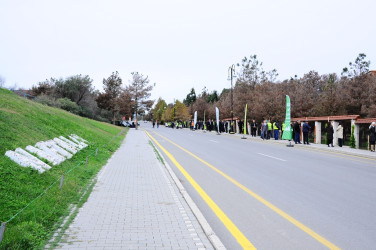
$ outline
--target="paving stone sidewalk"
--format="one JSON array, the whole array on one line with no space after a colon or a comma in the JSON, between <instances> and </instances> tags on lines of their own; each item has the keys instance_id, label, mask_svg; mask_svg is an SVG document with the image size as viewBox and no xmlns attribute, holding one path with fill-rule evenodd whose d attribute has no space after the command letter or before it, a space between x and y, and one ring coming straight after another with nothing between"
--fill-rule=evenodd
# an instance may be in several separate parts
<instances>
[{"instance_id":1,"label":"paving stone sidewalk","mask_svg":"<svg viewBox=\"0 0 376 250\"><path fill-rule=\"evenodd\" d=\"M74 220L66 231L56 249L197 249L214 249L186 202L183 198L165 167L159 162L145 133L141 130L130 129L120 148L116 151L105 167L99 172L97 182L88 200L83 206Z\"/></svg>"}]
</instances>

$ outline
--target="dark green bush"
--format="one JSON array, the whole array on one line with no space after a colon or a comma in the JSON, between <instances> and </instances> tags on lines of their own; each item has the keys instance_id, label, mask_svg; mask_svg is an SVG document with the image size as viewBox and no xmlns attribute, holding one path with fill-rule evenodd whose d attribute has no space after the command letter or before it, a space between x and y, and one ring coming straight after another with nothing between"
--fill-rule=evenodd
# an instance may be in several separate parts
<instances>
[{"instance_id":1,"label":"dark green bush","mask_svg":"<svg viewBox=\"0 0 376 250\"><path fill-rule=\"evenodd\" d=\"M70 99L66 98L60 98L56 100L56 105L60 108L75 114L79 114L80 108L76 103L71 101Z\"/></svg>"}]
</instances>

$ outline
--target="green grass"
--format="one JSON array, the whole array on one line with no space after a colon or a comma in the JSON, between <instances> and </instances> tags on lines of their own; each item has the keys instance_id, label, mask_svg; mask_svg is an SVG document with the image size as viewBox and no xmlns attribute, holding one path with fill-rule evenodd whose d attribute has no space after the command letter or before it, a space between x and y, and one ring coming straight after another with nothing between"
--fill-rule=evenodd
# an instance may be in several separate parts
<instances>
[{"instance_id":1,"label":"green grass","mask_svg":"<svg viewBox=\"0 0 376 250\"><path fill-rule=\"evenodd\" d=\"M3 241L0 245L0 249L39 249L43 247L64 216L69 215L68 206L79 202L83 192L114 151L118 148L126 133L121 133L123 128L77 116L65 111L45 106L17 96L10 91L0 88L0 221L7 221L27 205L24 210L7 223ZM70 159L42 174L30 168L22 168L4 155L7 150L14 150L18 147L24 148L28 145L33 145L37 142L52 139L59 136L67 136L73 133L89 141L89 146L79 152ZM64 182L62 190L59 189L60 179L64 173ZM85 168L85 159L89 156L88 164ZM99 148L98 155L94 156L96 148ZM42 193L49 187L48 191Z\"/></svg>"},{"instance_id":2,"label":"green grass","mask_svg":"<svg viewBox=\"0 0 376 250\"><path fill-rule=\"evenodd\" d=\"M156 155L158 160L164 165L165 165L164 161L163 159L159 153L159 152L155 147L153 143L149 140L149 144L152 146L154 151Z\"/></svg>"}]
</instances>

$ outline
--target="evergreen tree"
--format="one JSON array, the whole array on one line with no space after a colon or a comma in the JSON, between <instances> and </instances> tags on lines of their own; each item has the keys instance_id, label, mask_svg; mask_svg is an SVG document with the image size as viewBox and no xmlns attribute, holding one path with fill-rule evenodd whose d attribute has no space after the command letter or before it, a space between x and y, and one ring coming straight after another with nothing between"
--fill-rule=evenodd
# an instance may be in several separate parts
<instances>
[{"instance_id":1,"label":"evergreen tree","mask_svg":"<svg viewBox=\"0 0 376 250\"><path fill-rule=\"evenodd\" d=\"M350 143L350 147L352 148L356 148L356 144L354 132L355 128L355 125L352 125L351 128L351 132Z\"/></svg>"}]
</instances>

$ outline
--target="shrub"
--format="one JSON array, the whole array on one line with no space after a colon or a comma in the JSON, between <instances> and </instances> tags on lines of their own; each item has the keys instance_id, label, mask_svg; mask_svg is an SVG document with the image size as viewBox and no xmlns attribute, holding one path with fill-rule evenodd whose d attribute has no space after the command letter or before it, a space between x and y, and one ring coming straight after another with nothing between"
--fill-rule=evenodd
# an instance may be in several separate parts
<instances>
[{"instance_id":1,"label":"shrub","mask_svg":"<svg viewBox=\"0 0 376 250\"><path fill-rule=\"evenodd\" d=\"M77 114L79 113L80 108L76 103L71 101L70 99L66 98L60 98L56 100L56 103L59 108L63 109L72 113Z\"/></svg>"},{"instance_id":2,"label":"shrub","mask_svg":"<svg viewBox=\"0 0 376 250\"><path fill-rule=\"evenodd\" d=\"M55 102L54 98L51 98L53 97L46 95L42 94L38 96L36 100L39 103L50 106L54 107L56 106L56 102Z\"/></svg>"},{"instance_id":3,"label":"shrub","mask_svg":"<svg viewBox=\"0 0 376 250\"><path fill-rule=\"evenodd\" d=\"M354 132L355 128L355 125L352 125L351 130L350 145L351 148L356 148L356 144Z\"/></svg>"},{"instance_id":4,"label":"shrub","mask_svg":"<svg viewBox=\"0 0 376 250\"><path fill-rule=\"evenodd\" d=\"M94 113L93 110L89 109L88 108L83 106L79 106L78 116L79 115L83 117L93 118L94 117Z\"/></svg>"}]
</instances>

